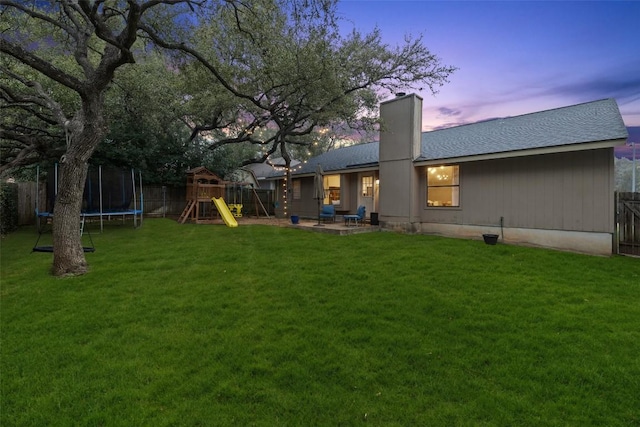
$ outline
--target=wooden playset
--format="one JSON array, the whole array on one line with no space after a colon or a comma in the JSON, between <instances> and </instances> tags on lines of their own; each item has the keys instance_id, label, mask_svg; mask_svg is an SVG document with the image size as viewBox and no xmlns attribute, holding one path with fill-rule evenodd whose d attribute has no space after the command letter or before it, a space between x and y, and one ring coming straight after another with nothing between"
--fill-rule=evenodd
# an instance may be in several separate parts
<instances>
[{"instance_id":1,"label":"wooden playset","mask_svg":"<svg viewBox=\"0 0 640 427\"><path fill-rule=\"evenodd\" d=\"M225 181L205 167L201 166L187 171L186 196L186 205L177 222L184 223L188 220L197 223L206 223L217 219L221 213L219 203L224 203L223 210L228 210L230 215L236 218L243 216L243 208L242 191L243 187L252 192L254 202L260 205L265 215L269 217L267 210L260 200L253 186L246 183L241 183ZM234 203L225 204L225 198ZM255 209L256 215L260 215L256 205ZM216 204L214 199L218 199Z\"/></svg>"},{"instance_id":2,"label":"wooden playset","mask_svg":"<svg viewBox=\"0 0 640 427\"><path fill-rule=\"evenodd\" d=\"M219 198L225 195L226 182L205 167L201 166L187 171L186 196L186 206L179 218L178 222L183 223L190 219L194 222L200 222L204 220L213 218L212 198Z\"/></svg>"}]
</instances>

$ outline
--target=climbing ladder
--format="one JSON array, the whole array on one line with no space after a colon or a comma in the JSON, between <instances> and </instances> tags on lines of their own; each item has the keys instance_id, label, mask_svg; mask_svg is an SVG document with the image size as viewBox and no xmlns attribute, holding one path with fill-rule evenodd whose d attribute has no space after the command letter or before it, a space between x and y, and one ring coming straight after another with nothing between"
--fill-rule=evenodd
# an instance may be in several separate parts
<instances>
[{"instance_id":1,"label":"climbing ladder","mask_svg":"<svg viewBox=\"0 0 640 427\"><path fill-rule=\"evenodd\" d=\"M178 220L179 223L184 224L189 216L190 216L197 204L197 200L189 200L185 208L180 216Z\"/></svg>"}]
</instances>

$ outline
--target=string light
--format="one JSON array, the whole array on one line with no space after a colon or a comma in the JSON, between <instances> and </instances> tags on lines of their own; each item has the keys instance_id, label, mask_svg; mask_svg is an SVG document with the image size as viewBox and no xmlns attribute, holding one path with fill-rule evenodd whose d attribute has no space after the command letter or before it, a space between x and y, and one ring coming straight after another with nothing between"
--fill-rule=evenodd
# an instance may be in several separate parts
<instances>
[{"instance_id":1,"label":"string light","mask_svg":"<svg viewBox=\"0 0 640 427\"><path fill-rule=\"evenodd\" d=\"M285 175L285 179L283 181L283 209L285 218L288 216L287 211L288 211L287 206L288 208L287 201L288 198L287 193L287 180Z\"/></svg>"},{"instance_id":2,"label":"string light","mask_svg":"<svg viewBox=\"0 0 640 427\"><path fill-rule=\"evenodd\" d=\"M284 172L282 187L283 189L283 206L284 216L287 217L288 215L288 200L287 175L287 171L294 173L302 169L307 162L306 160L294 166L288 168L285 166L278 166L271 164L274 171L280 172Z\"/></svg>"}]
</instances>

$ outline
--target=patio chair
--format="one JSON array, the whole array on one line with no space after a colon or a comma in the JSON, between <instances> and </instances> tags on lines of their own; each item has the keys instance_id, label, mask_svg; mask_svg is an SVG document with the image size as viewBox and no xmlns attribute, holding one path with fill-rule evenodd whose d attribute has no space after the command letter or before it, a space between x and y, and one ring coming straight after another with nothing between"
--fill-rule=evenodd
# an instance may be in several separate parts
<instances>
[{"instance_id":1,"label":"patio chair","mask_svg":"<svg viewBox=\"0 0 640 427\"><path fill-rule=\"evenodd\" d=\"M323 205L321 211L319 215L319 218L323 220L332 220L334 223L336 218L336 213L334 205L330 204L326 205Z\"/></svg>"},{"instance_id":2,"label":"patio chair","mask_svg":"<svg viewBox=\"0 0 640 427\"><path fill-rule=\"evenodd\" d=\"M352 224L353 223L357 227L359 223L364 225L365 221L366 209L364 205L360 205L357 210L356 214L354 215L344 215L345 225L348 226Z\"/></svg>"}]
</instances>

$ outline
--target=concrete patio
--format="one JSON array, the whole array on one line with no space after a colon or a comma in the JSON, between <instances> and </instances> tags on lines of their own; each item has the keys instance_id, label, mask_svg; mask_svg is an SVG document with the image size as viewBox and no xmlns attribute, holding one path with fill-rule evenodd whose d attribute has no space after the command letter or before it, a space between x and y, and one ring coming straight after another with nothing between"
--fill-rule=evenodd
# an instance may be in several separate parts
<instances>
[{"instance_id":1,"label":"concrete patio","mask_svg":"<svg viewBox=\"0 0 640 427\"><path fill-rule=\"evenodd\" d=\"M347 226L339 216L335 222L322 222L318 225L318 219L301 218L298 224L292 224L290 219L270 217L271 218L262 217L258 218L254 217L242 217L237 219L239 226L256 224L276 226L291 228L295 228L307 231L340 235L346 235L381 231L378 225L372 225L368 222L364 224L352 225ZM216 219L207 223L216 224L223 224L222 220Z\"/></svg>"},{"instance_id":2,"label":"concrete patio","mask_svg":"<svg viewBox=\"0 0 640 427\"><path fill-rule=\"evenodd\" d=\"M376 225L371 225L368 223L346 226L343 220L338 220L335 222L320 222L320 225L317 220L300 219L299 224L291 224L290 220L286 226L289 228L297 228L313 232L343 235L347 235L380 231L380 227Z\"/></svg>"}]
</instances>

